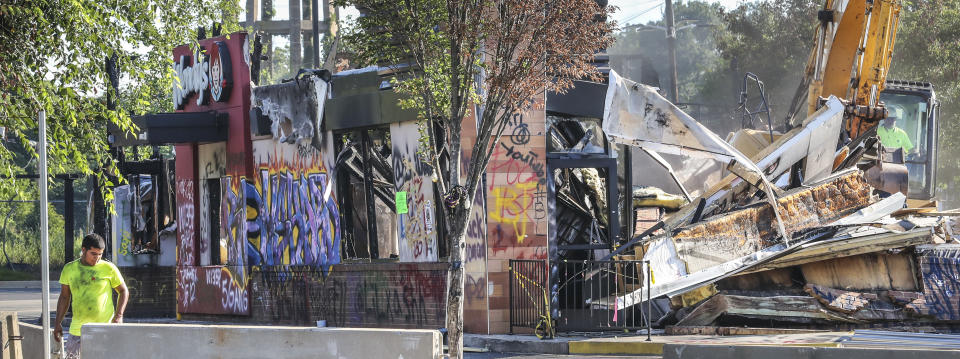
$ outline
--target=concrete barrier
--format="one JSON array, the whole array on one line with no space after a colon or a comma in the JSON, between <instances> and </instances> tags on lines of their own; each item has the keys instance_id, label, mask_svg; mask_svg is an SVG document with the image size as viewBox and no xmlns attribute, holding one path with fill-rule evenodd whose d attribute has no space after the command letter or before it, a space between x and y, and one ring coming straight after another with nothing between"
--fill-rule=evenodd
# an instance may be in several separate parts
<instances>
[{"instance_id":1,"label":"concrete barrier","mask_svg":"<svg viewBox=\"0 0 960 359\"><path fill-rule=\"evenodd\" d=\"M43 330L41 326L20 322L20 333L23 338L21 343L22 345L23 359L43 359L43 338L42 336ZM54 340L52 334L52 330L48 332L50 333L52 350L55 354L59 352L60 343Z\"/></svg>"},{"instance_id":2,"label":"concrete barrier","mask_svg":"<svg viewBox=\"0 0 960 359\"><path fill-rule=\"evenodd\" d=\"M86 324L82 330L82 358L87 359L112 358L260 358L282 357L287 358L442 358L442 337L439 331L432 330L284 327L170 324Z\"/></svg>"},{"instance_id":3,"label":"concrete barrier","mask_svg":"<svg viewBox=\"0 0 960 359\"><path fill-rule=\"evenodd\" d=\"M905 348L877 349L810 347L758 346L693 345L689 344L666 344L663 348L663 359L711 358L716 359L764 359L768 358L787 359L927 359L931 358L946 359L960 359L960 351L914 350Z\"/></svg>"}]
</instances>

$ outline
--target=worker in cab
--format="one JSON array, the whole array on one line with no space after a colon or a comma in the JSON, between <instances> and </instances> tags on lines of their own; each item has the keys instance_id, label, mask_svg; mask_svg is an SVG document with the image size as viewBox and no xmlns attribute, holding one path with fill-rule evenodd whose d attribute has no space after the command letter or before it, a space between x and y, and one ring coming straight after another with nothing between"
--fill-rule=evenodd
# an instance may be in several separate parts
<instances>
[{"instance_id":1,"label":"worker in cab","mask_svg":"<svg viewBox=\"0 0 960 359\"><path fill-rule=\"evenodd\" d=\"M895 115L890 115L884 119L882 125L877 128L877 134L882 145L886 148L892 150L902 148L905 158L914 148L914 146L910 140L908 134L902 129L896 126L896 122L899 118Z\"/></svg>"}]
</instances>

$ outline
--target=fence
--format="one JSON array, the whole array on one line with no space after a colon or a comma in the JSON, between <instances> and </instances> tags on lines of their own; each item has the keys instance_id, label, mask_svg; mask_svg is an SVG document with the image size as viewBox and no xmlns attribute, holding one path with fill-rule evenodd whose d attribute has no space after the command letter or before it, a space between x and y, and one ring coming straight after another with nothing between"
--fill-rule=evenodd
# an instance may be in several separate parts
<instances>
[{"instance_id":1,"label":"fence","mask_svg":"<svg viewBox=\"0 0 960 359\"><path fill-rule=\"evenodd\" d=\"M562 331L587 331L632 330L647 327L639 306L624 307L618 298L643 288L645 267L641 260L591 261L574 261L562 260L557 264L558 282L558 305L557 330Z\"/></svg>"},{"instance_id":2,"label":"fence","mask_svg":"<svg viewBox=\"0 0 960 359\"><path fill-rule=\"evenodd\" d=\"M547 278L546 260L510 260L509 297L510 331L513 335L515 327L535 329L540 322L548 317L547 296L546 288Z\"/></svg>"},{"instance_id":3,"label":"fence","mask_svg":"<svg viewBox=\"0 0 960 359\"><path fill-rule=\"evenodd\" d=\"M641 289L647 277L642 274L648 271L642 260L586 261L561 260L555 263L553 271L557 277L553 284L547 285L547 263L543 260L510 260L510 333L514 333L514 327L536 328L539 336L543 325L558 331L611 331L634 330L649 327L640 305L624 308L620 297ZM546 300L547 290L550 285L557 285L557 297L550 301L556 304L552 317Z\"/></svg>"}]
</instances>

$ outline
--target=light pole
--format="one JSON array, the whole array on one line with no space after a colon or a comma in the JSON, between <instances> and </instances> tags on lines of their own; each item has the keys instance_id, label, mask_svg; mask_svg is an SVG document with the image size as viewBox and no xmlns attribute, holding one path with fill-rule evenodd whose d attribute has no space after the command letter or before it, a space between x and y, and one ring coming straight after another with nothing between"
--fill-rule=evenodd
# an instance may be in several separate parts
<instances>
[{"instance_id":1,"label":"light pole","mask_svg":"<svg viewBox=\"0 0 960 359\"><path fill-rule=\"evenodd\" d=\"M50 311L49 264L48 208L47 187L46 136L46 114L44 110L41 110L38 117L39 135L38 147L39 151L39 173L40 209L41 235L41 256L42 276L41 280L42 292L42 313L41 313L43 329L43 355L44 359L51 359L50 324Z\"/></svg>"}]
</instances>

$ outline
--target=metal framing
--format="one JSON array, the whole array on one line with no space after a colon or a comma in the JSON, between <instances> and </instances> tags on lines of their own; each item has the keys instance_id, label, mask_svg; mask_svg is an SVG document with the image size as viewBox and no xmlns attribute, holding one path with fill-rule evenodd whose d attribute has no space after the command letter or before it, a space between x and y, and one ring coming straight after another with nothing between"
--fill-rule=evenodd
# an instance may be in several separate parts
<instances>
[{"instance_id":1,"label":"metal framing","mask_svg":"<svg viewBox=\"0 0 960 359\"><path fill-rule=\"evenodd\" d=\"M607 168L607 196L609 225L607 229L609 240L616 242L619 236L619 208L618 204L619 193L617 185L617 158L592 156L574 157L569 154L558 155L554 154L547 154L547 205L549 222L548 227L548 254L550 269L549 281L550 285L550 310L553 318L559 318L559 286L557 274L558 270L559 252L556 228L556 184L554 178L554 171L558 169L571 168Z\"/></svg>"}]
</instances>

